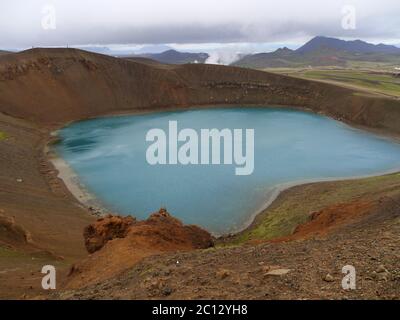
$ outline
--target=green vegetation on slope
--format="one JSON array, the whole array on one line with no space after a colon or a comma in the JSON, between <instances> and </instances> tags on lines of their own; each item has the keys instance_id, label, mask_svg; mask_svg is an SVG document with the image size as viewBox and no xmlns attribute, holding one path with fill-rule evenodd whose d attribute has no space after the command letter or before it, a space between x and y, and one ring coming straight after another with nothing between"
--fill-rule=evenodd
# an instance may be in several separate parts
<instances>
[{"instance_id":1,"label":"green vegetation on slope","mask_svg":"<svg viewBox=\"0 0 400 320\"><path fill-rule=\"evenodd\" d=\"M6 139L7 137L6 133L5 133L1 131L0 132L0 141Z\"/></svg>"},{"instance_id":2,"label":"green vegetation on slope","mask_svg":"<svg viewBox=\"0 0 400 320\"><path fill-rule=\"evenodd\" d=\"M289 75L295 77L313 80L321 80L330 82L341 85L345 85L368 90L369 91L393 96L400 97L400 76L396 76L391 73L382 72L342 69L295 69L283 68L281 69L267 69L267 71L272 72Z\"/></svg>"},{"instance_id":3,"label":"green vegetation on slope","mask_svg":"<svg viewBox=\"0 0 400 320\"><path fill-rule=\"evenodd\" d=\"M297 226L307 221L311 213L322 209L327 206L346 202L357 199L362 196L368 196L370 200L378 198L383 191L386 196L393 194L400 193L400 174L392 174L388 175L356 180L351 180L336 182L326 182L316 183L293 187L283 192L272 205L259 215L257 217L252 227L233 237L229 244L238 245L246 242L250 240L268 240L291 235Z\"/></svg>"},{"instance_id":4,"label":"green vegetation on slope","mask_svg":"<svg viewBox=\"0 0 400 320\"><path fill-rule=\"evenodd\" d=\"M24 253L7 247L4 247L0 245L0 259L3 258L13 258L24 257L27 255Z\"/></svg>"},{"instance_id":5,"label":"green vegetation on slope","mask_svg":"<svg viewBox=\"0 0 400 320\"><path fill-rule=\"evenodd\" d=\"M337 82L350 84L373 90L379 92L391 95L400 96L400 77L394 77L393 75L384 73L375 73L356 71L346 70L341 71L309 71L304 73L303 77L308 79L312 79L329 80Z\"/></svg>"}]
</instances>

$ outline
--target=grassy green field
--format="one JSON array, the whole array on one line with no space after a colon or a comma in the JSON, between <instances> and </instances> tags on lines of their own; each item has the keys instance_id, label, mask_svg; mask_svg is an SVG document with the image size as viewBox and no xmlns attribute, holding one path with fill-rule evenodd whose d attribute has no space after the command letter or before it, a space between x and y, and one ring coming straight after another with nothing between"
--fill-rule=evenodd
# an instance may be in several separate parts
<instances>
[{"instance_id":1,"label":"grassy green field","mask_svg":"<svg viewBox=\"0 0 400 320\"><path fill-rule=\"evenodd\" d=\"M395 71L395 67L399 67L399 59L397 58L390 62L372 61L368 61L352 60L348 61L346 66L348 69L357 70L369 70L385 72L391 72Z\"/></svg>"},{"instance_id":2,"label":"grassy green field","mask_svg":"<svg viewBox=\"0 0 400 320\"><path fill-rule=\"evenodd\" d=\"M367 90L373 93L378 93L396 97L400 97L400 77L395 77L391 72L381 72L366 70L334 69L295 69L297 68L289 69L285 69L267 69L266 71L278 73L306 79L327 81L336 84Z\"/></svg>"}]
</instances>

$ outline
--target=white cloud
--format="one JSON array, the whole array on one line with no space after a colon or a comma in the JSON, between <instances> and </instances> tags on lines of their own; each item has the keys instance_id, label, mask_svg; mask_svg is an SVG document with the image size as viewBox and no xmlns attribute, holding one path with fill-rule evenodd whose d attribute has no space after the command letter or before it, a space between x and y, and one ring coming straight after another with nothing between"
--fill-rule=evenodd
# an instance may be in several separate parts
<instances>
[{"instance_id":1,"label":"white cloud","mask_svg":"<svg viewBox=\"0 0 400 320\"><path fill-rule=\"evenodd\" d=\"M310 0L282 0L278 1L264 0L168 0L85 0L0 0L0 46L26 46L80 44L95 43L99 44L120 43L126 44L161 43L178 43L279 42L293 41L321 34L329 36L371 38L380 40L391 39L398 39L400 32L399 20L400 8L400 0L334 0L330 1ZM341 8L346 4L355 5L357 12L357 29L349 31L341 29ZM57 26L56 30L45 30L41 29L42 8L49 4L55 6Z\"/></svg>"}]
</instances>

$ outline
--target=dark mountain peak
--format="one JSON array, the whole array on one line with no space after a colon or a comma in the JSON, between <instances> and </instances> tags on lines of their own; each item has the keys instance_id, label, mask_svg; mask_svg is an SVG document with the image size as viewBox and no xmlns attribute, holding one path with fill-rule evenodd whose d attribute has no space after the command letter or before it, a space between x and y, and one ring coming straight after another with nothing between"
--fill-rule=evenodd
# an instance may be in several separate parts
<instances>
[{"instance_id":1,"label":"dark mountain peak","mask_svg":"<svg viewBox=\"0 0 400 320\"><path fill-rule=\"evenodd\" d=\"M390 45L381 44L375 45L358 39L356 40L348 41L335 38L321 36L317 36L312 39L295 51L301 53L307 53L316 51L324 49L328 49L360 53L379 53L400 54L400 48Z\"/></svg>"},{"instance_id":2,"label":"dark mountain peak","mask_svg":"<svg viewBox=\"0 0 400 320\"><path fill-rule=\"evenodd\" d=\"M301 53L307 53L313 51L320 50L323 48L330 48L335 49L342 48L345 41L334 38L327 37L321 36L316 36L301 47L296 50L296 52Z\"/></svg>"},{"instance_id":3,"label":"dark mountain peak","mask_svg":"<svg viewBox=\"0 0 400 320\"><path fill-rule=\"evenodd\" d=\"M317 36L316 36L312 39L309 41L324 40L339 40L336 38L330 37L319 35Z\"/></svg>"},{"instance_id":4,"label":"dark mountain peak","mask_svg":"<svg viewBox=\"0 0 400 320\"><path fill-rule=\"evenodd\" d=\"M160 53L150 54L145 54L140 56L155 60L162 63L173 64L196 63L204 63L209 56L207 53L201 53L181 52L174 49L169 49Z\"/></svg>"},{"instance_id":5,"label":"dark mountain peak","mask_svg":"<svg viewBox=\"0 0 400 320\"><path fill-rule=\"evenodd\" d=\"M272 55L277 56L288 56L294 53L294 50L292 50L286 47L282 47L284 48L280 48L273 52Z\"/></svg>"},{"instance_id":6,"label":"dark mountain peak","mask_svg":"<svg viewBox=\"0 0 400 320\"><path fill-rule=\"evenodd\" d=\"M292 50L286 47L282 47L284 48L280 48L275 51L276 52L292 52L295 50Z\"/></svg>"},{"instance_id":7,"label":"dark mountain peak","mask_svg":"<svg viewBox=\"0 0 400 320\"><path fill-rule=\"evenodd\" d=\"M165 51L164 51L161 53L159 54L179 54L181 53L174 49L170 49Z\"/></svg>"}]
</instances>

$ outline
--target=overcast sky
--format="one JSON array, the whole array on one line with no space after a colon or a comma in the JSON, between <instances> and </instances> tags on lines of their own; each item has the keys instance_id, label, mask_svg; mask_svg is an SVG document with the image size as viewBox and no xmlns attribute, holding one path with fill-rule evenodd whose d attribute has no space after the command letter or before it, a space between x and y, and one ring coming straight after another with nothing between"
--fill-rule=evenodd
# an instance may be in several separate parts
<instances>
[{"instance_id":1,"label":"overcast sky","mask_svg":"<svg viewBox=\"0 0 400 320\"><path fill-rule=\"evenodd\" d=\"M253 43L256 47L265 43L293 44L300 43L316 35L324 35L345 38L359 38L375 42L400 43L400 0L332 0L328 1L316 0L291 1L287 0L270 1L266 0L193 0L67 0L0 0L0 48L24 48L34 46L54 46L96 44L104 45L115 44L155 44L163 43L174 44L178 47L202 48L215 44L237 45ZM356 10L356 28L347 30L342 27L343 9L344 5L352 5ZM51 16L54 7L55 21Z\"/></svg>"}]
</instances>

